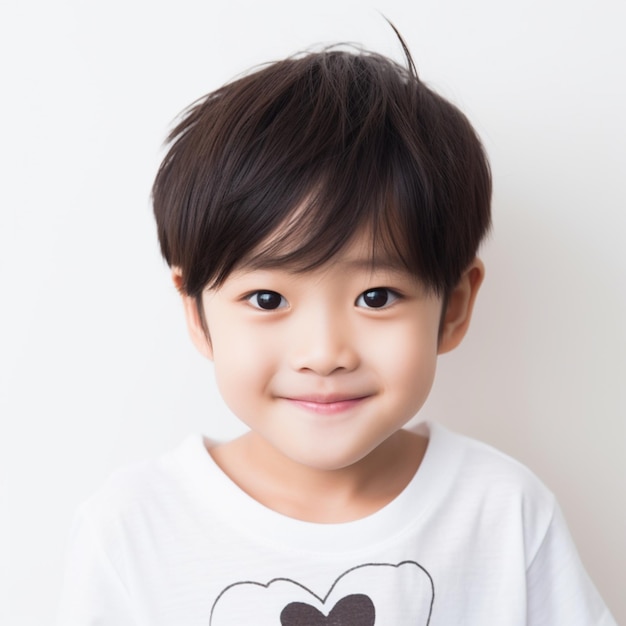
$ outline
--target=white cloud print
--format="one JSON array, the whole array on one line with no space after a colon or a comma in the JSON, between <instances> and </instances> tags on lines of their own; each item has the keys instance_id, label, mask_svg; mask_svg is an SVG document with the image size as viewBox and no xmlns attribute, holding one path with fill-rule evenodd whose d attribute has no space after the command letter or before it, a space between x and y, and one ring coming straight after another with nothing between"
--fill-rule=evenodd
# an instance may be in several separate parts
<instances>
[{"instance_id":1,"label":"white cloud print","mask_svg":"<svg viewBox=\"0 0 626 626\"><path fill-rule=\"evenodd\" d=\"M225 588L216 599L211 611L210 626L238 626L253 623L257 626L399 626L425 626L429 625L434 597L434 584L428 572L416 562L406 561L397 564L375 563L356 566L341 574L324 594L316 593L296 581L284 578L277 578L265 583L249 581L235 583Z\"/></svg>"}]
</instances>

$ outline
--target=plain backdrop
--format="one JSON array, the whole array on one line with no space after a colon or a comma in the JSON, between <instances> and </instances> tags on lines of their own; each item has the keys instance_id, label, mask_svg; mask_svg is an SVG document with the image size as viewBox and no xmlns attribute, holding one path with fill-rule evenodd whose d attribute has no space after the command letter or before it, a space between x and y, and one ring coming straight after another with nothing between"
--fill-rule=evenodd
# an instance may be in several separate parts
<instances>
[{"instance_id":1,"label":"plain backdrop","mask_svg":"<svg viewBox=\"0 0 626 626\"><path fill-rule=\"evenodd\" d=\"M530 466L558 496L587 568L619 622L626 623L626 37L626 5L620 0L464 0L265 2L158 1L4 0L0 9L0 271L0 623L15 626L52 624L62 578L64 552L73 511L115 468L169 450L192 431L228 438L242 431L218 398L210 365L195 353L186 335L181 308L157 247L149 194L167 130L183 107L251 66L288 55L314 44L353 40L401 60L401 48L381 14L395 22L407 40L423 80L459 105L476 125L490 155L495 181L493 233L482 251L488 273L466 342L456 351L441 358L436 386L420 418L436 420L497 446Z\"/></svg>"}]
</instances>

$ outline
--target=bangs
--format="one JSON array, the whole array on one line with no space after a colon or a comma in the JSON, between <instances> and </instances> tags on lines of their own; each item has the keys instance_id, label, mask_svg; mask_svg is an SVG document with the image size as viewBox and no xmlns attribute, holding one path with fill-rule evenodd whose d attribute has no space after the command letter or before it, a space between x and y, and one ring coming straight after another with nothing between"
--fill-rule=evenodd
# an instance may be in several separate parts
<instances>
[{"instance_id":1,"label":"bangs","mask_svg":"<svg viewBox=\"0 0 626 626\"><path fill-rule=\"evenodd\" d=\"M401 227L401 215L383 189L368 189L358 205L355 198L334 197L330 189L344 189L340 186L328 185L324 192L308 196L304 202L291 210L287 217L274 231L237 262L233 269L285 269L297 273L311 271L327 264L332 264L333 258L349 245L357 235L365 234L369 241L370 251L369 258L373 267L380 265L393 266L421 277L422 273L416 265L416 259L411 254L411 247L407 231ZM229 275L225 272L224 279Z\"/></svg>"}]
</instances>

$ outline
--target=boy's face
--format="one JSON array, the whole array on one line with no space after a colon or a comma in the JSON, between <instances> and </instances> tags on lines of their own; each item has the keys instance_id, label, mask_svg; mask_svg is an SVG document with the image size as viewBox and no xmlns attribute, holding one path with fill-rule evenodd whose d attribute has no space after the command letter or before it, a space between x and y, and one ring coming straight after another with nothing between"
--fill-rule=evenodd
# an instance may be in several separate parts
<instances>
[{"instance_id":1,"label":"boy's face","mask_svg":"<svg viewBox=\"0 0 626 626\"><path fill-rule=\"evenodd\" d=\"M191 334L198 348L214 362L218 385L226 403L268 449L299 464L323 470L341 469L360 461L402 427L423 405L431 388L438 354L457 345L467 328L473 300L482 276L482 265L476 260L451 296L440 336L442 300L427 290L405 270L383 263L371 266L369 237L360 236L322 268L300 274L283 269L236 269L219 288L203 293L203 306L210 339L205 337L193 299L185 296L185 306Z\"/></svg>"}]
</instances>

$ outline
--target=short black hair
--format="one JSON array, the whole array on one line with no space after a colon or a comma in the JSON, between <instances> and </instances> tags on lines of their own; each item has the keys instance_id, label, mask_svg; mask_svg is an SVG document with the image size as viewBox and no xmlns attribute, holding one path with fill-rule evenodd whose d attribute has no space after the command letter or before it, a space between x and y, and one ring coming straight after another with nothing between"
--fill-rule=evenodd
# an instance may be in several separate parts
<instances>
[{"instance_id":1,"label":"short black hair","mask_svg":"<svg viewBox=\"0 0 626 626\"><path fill-rule=\"evenodd\" d=\"M169 149L153 184L153 202L161 250L168 264L181 272L181 291L199 300L205 287L218 287L241 263L289 267L302 272L328 262L359 232L368 231L372 239L373 253L393 257L431 289L445 296L458 282L490 226L491 175L489 165L478 136L463 113L420 81L407 49L407 68L381 55L356 48L333 47L271 63L208 94L188 108L168 138Z\"/></svg>"}]
</instances>

